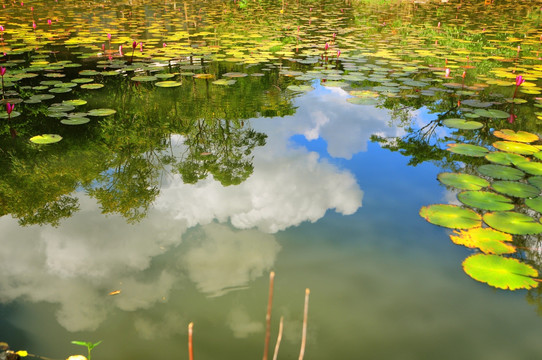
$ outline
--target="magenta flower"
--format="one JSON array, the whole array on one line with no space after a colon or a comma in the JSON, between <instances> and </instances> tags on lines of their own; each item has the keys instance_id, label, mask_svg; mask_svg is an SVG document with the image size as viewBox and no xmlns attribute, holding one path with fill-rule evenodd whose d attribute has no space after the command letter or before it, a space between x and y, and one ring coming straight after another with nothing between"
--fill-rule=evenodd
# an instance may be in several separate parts
<instances>
[{"instance_id":1,"label":"magenta flower","mask_svg":"<svg viewBox=\"0 0 542 360\"><path fill-rule=\"evenodd\" d=\"M32 26L34 30L38 27L37 26L35 22L33 20Z\"/></svg>"},{"instance_id":2,"label":"magenta flower","mask_svg":"<svg viewBox=\"0 0 542 360\"><path fill-rule=\"evenodd\" d=\"M119 52L120 56L123 56L122 47L123 49L122 45L119 45Z\"/></svg>"},{"instance_id":3,"label":"magenta flower","mask_svg":"<svg viewBox=\"0 0 542 360\"><path fill-rule=\"evenodd\" d=\"M3 26L1 24L0 26L0 32L3 32L5 30Z\"/></svg>"},{"instance_id":4,"label":"magenta flower","mask_svg":"<svg viewBox=\"0 0 542 360\"><path fill-rule=\"evenodd\" d=\"M0 76L4 76L5 74L7 69L4 67L0 67Z\"/></svg>"},{"instance_id":5,"label":"magenta flower","mask_svg":"<svg viewBox=\"0 0 542 360\"><path fill-rule=\"evenodd\" d=\"M110 33L107 34L108 40L111 40L111 36L112 37Z\"/></svg>"},{"instance_id":6,"label":"magenta flower","mask_svg":"<svg viewBox=\"0 0 542 360\"><path fill-rule=\"evenodd\" d=\"M329 47L329 44L326 42L324 50L327 51Z\"/></svg>"},{"instance_id":7,"label":"magenta flower","mask_svg":"<svg viewBox=\"0 0 542 360\"><path fill-rule=\"evenodd\" d=\"M517 75L519 76L516 76L516 86L518 86L522 85L525 81L525 80L521 75Z\"/></svg>"},{"instance_id":8,"label":"magenta flower","mask_svg":"<svg viewBox=\"0 0 542 360\"><path fill-rule=\"evenodd\" d=\"M15 105L14 104L6 103L6 110L8 114L11 114L13 110Z\"/></svg>"},{"instance_id":9,"label":"magenta flower","mask_svg":"<svg viewBox=\"0 0 542 360\"><path fill-rule=\"evenodd\" d=\"M48 25L51 25L52 24L52 20L50 19L47 20Z\"/></svg>"},{"instance_id":10,"label":"magenta flower","mask_svg":"<svg viewBox=\"0 0 542 360\"><path fill-rule=\"evenodd\" d=\"M446 68L445 73L445 78L449 78L450 76L450 69L448 68Z\"/></svg>"},{"instance_id":11,"label":"magenta flower","mask_svg":"<svg viewBox=\"0 0 542 360\"><path fill-rule=\"evenodd\" d=\"M137 42L135 41L133 41L132 46L132 47L134 50L137 46Z\"/></svg>"},{"instance_id":12,"label":"magenta flower","mask_svg":"<svg viewBox=\"0 0 542 360\"><path fill-rule=\"evenodd\" d=\"M507 120L510 124L514 123L514 122L517 117L515 114L510 114L510 115Z\"/></svg>"},{"instance_id":13,"label":"magenta flower","mask_svg":"<svg viewBox=\"0 0 542 360\"><path fill-rule=\"evenodd\" d=\"M341 53L341 52L339 49L337 52L337 59L338 59Z\"/></svg>"}]
</instances>

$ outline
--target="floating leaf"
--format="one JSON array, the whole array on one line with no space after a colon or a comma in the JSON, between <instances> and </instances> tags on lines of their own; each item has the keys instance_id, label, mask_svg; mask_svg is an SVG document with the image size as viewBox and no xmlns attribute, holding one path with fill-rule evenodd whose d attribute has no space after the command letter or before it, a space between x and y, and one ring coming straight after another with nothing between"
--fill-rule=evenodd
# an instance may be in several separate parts
<instances>
[{"instance_id":1,"label":"floating leaf","mask_svg":"<svg viewBox=\"0 0 542 360\"><path fill-rule=\"evenodd\" d=\"M532 176L534 177L530 177L526 180L532 185L535 186L539 189L542 189L542 176Z\"/></svg>"},{"instance_id":2,"label":"floating leaf","mask_svg":"<svg viewBox=\"0 0 542 360\"><path fill-rule=\"evenodd\" d=\"M469 206L485 210L496 211L501 211L512 210L514 207L512 200L502 195L491 192L485 191L464 191L457 195L458 200L464 204Z\"/></svg>"},{"instance_id":3,"label":"floating leaf","mask_svg":"<svg viewBox=\"0 0 542 360\"><path fill-rule=\"evenodd\" d=\"M286 88L289 90L299 92L306 92L314 90L314 89L312 86L308 85L290 85Z\"/></svg>"},{"instance_id":4,"label":"floating leaf","mask_svg":"<svg viewBox=\"0 0 542 360\"><path fill-rule=\"evenodd\" d=\"M509 211L504 212L496 212L484 214L483 219L486 224L495 229L501 231L512 234L522 235L531 234L537 234L542 232L542 224L536 221L527 215L520 213Z\"/></svg>"},{"instance_id":5,"label":"floating leaf","mask_svg":"<svg viewBox=\"0 0 542 360\"><path fill-rule=\"evenodd\" d=\"M513 241L512 235L489 228L479 228L474 228L466 230L454 230L453 234L450 235L450 239L456 244L465 246L471 248L479 248L483 253L498 254L506 254L515 252L516 248L512 245L504 243Z\"/></svg>"},{"instance_id":6,"label":"floating leaf","mask_svg":"<svg viewBox=\"0 0 542 360\"><path fill-rule=\"evenodd\" d=\"M541 190L532 185L527 184L514 181L495 181L491 185L497 192L512 196L521 198L534 197L538 196Z\"/></svg>"},{"instance_id":7,"label":"floating leaf","mask_svg":"<svg viewBox=\"0 0 542 360\"><path fill-rule=\"evenodd\" d=\"M468 174L460 173L453 173L445 172L443 173L439 173L437 177L440 182L446 185L454 187L459 189L466 190L479 190L485 187L489 187L489 182L486 180L477 176Z\"/></svg>"},{"instance_id":8,"label":"floating leaf","mask_svg":"<svg viewBox=\"0 0 542 360\"><path fill-rule=\"evenodd\" d=\"M517 260L496 255L476 254L465 259L462 265L465 272L475 280L486 283L496 288L513 290L522 289L528 289L536 287L538 284L532 277L538 276L537 271L529 265L522 263Z\"/></svg>"},{"instance_id":9,"label":"floating leaf","mask_svg":"<svg viewBox=\"0 0 542 360\"><path fill-rule=\"evenodd\" d=\"M492 109L477 109L473 112L481 116L491 118L498 118L505 119L509 117L511 115L508 113L500 110Z\"/></svg>"},{"instance_id":10,"label":"floating leaf","mask_svg":"<svg viewBox=\"0 0 542 360\"><path fill-rule=\"evenodd\" d=\"M525 204L530 208L540 213L542 213L542 196L537 196L539 197L527 199L525 200Z\"/></svg>"},{"instance_id":11,"label":"floating leaf","mask_svg":"<svg viewBox=\"0 0 542 360\"><path fill-rule=\"evenodd\" d=\"M481 216L472 210L459 207L455 205L441 204L436 205L425 206L420 209L419 214L429 222L433 224L449 228L466 229L481 226Z\"/></svg>"},{"instance_id":12,"label":"floating leaf","mask_svg":"<svg viewBox=\"0 0 542 360\"><path fill-rule=\"evenodd\" d=\"M534 175L542 175L542 164L541 162L529 161L522 161L520 162L516 162L515 165L518 168L524 171L529 174Z\"/></svg>"},{"instance_id":13,"label":"floating leaf","mask_svg":"<svg viewBox=\"0 0 542 360\"><path fill-rule=\"evenodd\" d=\"M49 144L58 142L63 139L60 135L54 134L44 134L42 135L35 136L31 138L30 137L30 141L37 144Z\"/></svg>"},{"instance_id":14,"label":"floating leaf","mask_svg":"<svg viewBox=\"0 0 542 360\"><path fill-rule=\"evenodd\" d=\"M483 127L483 125L481 122L465 120L466 119L453 118L449 119L445 119L442 124L450 128L460 129L467 130L472 130L479 129Z\"/></svg>"},{"instance_id":15,"label":"floating leaf","mask_svg":"<svg viewBox=\"0 0 542 360\"><path fill-rule=\"evenodd\" d=\"M177 87L182 85L182 83L178 81L162 81L154 83L156 84L154 85L158 87L168 88Z\"/></svg>"},{"instance_id":16,"label":"floating leaf","mask_svg":"<svg viewBox=\"0 0 542 360\"><path fill-rule=\"evenodd\" d=\"M214 83L212 84L226 86L235 84L236 82L236 80L230 79L220 79L212 82Z\"/></svg>"},{"instance_id":17,"label":"floating leaf","mask_svg":"<svg viewBox=\"0 0 542 360\"><path fill-rule=\"evenodd\" d=\"M139 76L135 76L131 78L132 81L143 82L150 82L158 80L158 78L154 76L146 76L143 75Z\"/></svg>"},{"instance_id":18,"label":"floating leaf","mask_svg":"<svg viewBox=\"0 0 542 360\"><path fill-rule=\"evenodd\" d=\"M519 161L523 161L527 160L524 156L517 154L505 152L499 152L494 152L488 153L485 157L488 161L499 164L504 165L510 165L514 163Z\"/></svg>"},{"instance_id":19,"label":"floating leaf","mask_svg":"<svg viewBox=\"0 0 542 360\"><path fill-rule=\"evenodd\" d=\"M78 99L75 99L71 100L65 100L61 103L65 105L80 106L87 104L87 102L86 100Z\"/></svg>"},{"instance_id":20,"label":"floating leaf","mask_svg":"<svg viewBox=\"0 0 542 360\"><path fill-rule=\"evenodd\" d=\"M500 138L511 141L526 143L530 143L539 140L538 135L523 131L516 132L512 130L508 129L503 129L494 131L493 135Z\"/></svg>"},{"instance_id":21,"label":"floating leaf","mask_svg":"<svg viewBox=\"0 0 542 360\"><path fill-rule=\"evenodd\" d=\"M87 84L84 84L80 86L83 89L89 89L91 90L103 88L104 86L103 84L95 83L91 83Z\"/></svg>"},{"instance_id":22,"label":"floating leaf","mask_svg":"<svg viewBox=\"0 0 542 360\"><path fill-rule=\"evenodd\" d=\"M524 177L524 172L518 169L512 167L500 165L492 164L486 164L478 167L477 171L486 176L497 179L508 180L518 180Z\"/></svg>"},{"instance_id":23,"label":"floating leaf","mask_svg":"<svg viewBox=\"0 0 542 360\"><path fill-rule=\"evenodd\" d=\"M476 157L481 157L486 155L490 151L483 147L475 145L470 144L456 143L452 143L448 145L447 151L448 150L454 153L464 155Z\"/></svg>"},{"instance_id":24,"label":"floating leaf","mask_svg":"<svg viewBox=\"0 0 542 360\"><path fill-rule=\"evenodd\" d=\"M69 125L79 125L87 123L90 121L88 118L82 117L69 117L71 118L63 119L60 121L62 124Z\"/></svg>"},{"instance_id":25,"label":"floating leaf","mask_svg":"<svg viewBox=\"0 0 542 360\"><path fill-rule=\"evenodd\" d=\"M531 155L536 153L540 150L534 146L527 144L518 142L506 141L498 141L491 144L496 148L502 151L504 151L524 155Z\"/></svg>"},{"instance_id":26,"label":"floating leaf","mask_svg":"<svg viewBox=\"0 0 542 360\"><path fill-rule=\"evenodd\" d=\"M116 113L116 110L112 109L104 108L100 108L102 109L93 109L88 112L88 115L91 116L102 117L112 115Z\"/></svg>"}]
</instances>

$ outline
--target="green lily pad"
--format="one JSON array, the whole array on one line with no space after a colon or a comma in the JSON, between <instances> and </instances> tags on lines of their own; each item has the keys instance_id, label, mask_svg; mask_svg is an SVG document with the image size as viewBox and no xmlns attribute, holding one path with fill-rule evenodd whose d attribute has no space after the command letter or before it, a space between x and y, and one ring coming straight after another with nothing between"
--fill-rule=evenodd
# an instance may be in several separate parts
<instances>
[{"instance_id":1,"label":"green lily pad","mask_svg":"<svg viewBox=\"0 0 542 360\"><path fill-rule=\"evenodd\" d=\"M515 197L523 198L534 197L538 196L541 190L532 185L527 184L514 181L496 181L491 184L493 189L500 193Z\"/></svg>"},{"instance_id":2,"label":"green lily pad","mask_svg":"<svg viewBox=\"0 0 542 360\"><path fill-rule=\"evenodd\" d=\"M495 229L501 231L512 234L520 235L537 234L542 232L542 224L538 222L529 216L524 214L511 211L507 211L503 212L493 212L484 214L483 219L486 224Z\"/></svg>"},{"instance_id":3,"label":"green lily pad","mask_svg":"<svg viewBox=\"0 0 542 360\"><path fill-rule=\"evenodd\" d=\"M30 139L31 142L38 144L49 144L58 142L63 139L60 135L54 134L44 134L42 135L38 135L31 138Z\"/></svg>"},{"instance_id":4,"label":"green lily pad","mask_svg":"<svg viewBox=\"0 0 542 360\"><path fill-rule=\"evenodd\" d=\"M517 154L505 152L497 151L498 152L494 152L488 153L485 157L488 161L502 165L510 165L514 163L519 161L523 161L527 160L524 156Z\"/></svg>"},{"instance_id":5,"label":"green lily pad","mask_svg":"<svg viewBox=\"0 0 542 360\"><path fill-rule=\"evenodd\" d=\"M425 218L429 222L433 224L449 228L466 229L481 226L481 216L472 210L459 207L455 205L439 204L422 207L419 213L421 217Z\"/></svg>"},{"instance_id":6,"label":"green lily pad","mask_svg":"<svg viewBox=\"0 0 542 360\"><path fill-rule=\"evenodd\" d=\"M115 114L117 110L105 108L101 108L99 109L93 109L88 112L89 117L90 116L103 117Z\"/></svg>"},{"instance_id":7,"label":"green lily pad","mask_svg":"<svg viewBox=\"0 0 542 360\"><path fill-rule=\"evenodd\" d=\"M540 213L542 213L542 196L539 196L535 198L525 199L525 204L530 208Z\"/></svg>"},{"instance_id":8,"label":"green lily pad","mask_svg":"<svg viewBox=\"0 0 542 360\"><path fill-rule=\"evenodd\" d=\"M496 118L505 119L509 117L511 115L508 113L500 110L492 109L475 109L474 112L475 113L481 116L491 118Z\"/></svg>"},{"instance_id":9,"label":"green lily pad","mask_svg":"<svg viewBox=\"0 0 542 360\"><path fill-rule=\"evenodd\" d=\"M457 195L458 200L464 204L469 206L485 210L496 211L503 211L512 210L514 207L512 200L502 195L491 192L485 191L464 191Z\"/></svg>"},{"instance_id":10,"label":"green lily pad","mask_svg":"<svg viewBox=\"0 0 542 360\"><path fill-rule=\"evenodd\" d=\"M483 175L496 179L509 180L518 180L524 177L524 172L518 169L511 167L502 165L492 164L486 164L478 167L477 171Z\"/></svg>"},{"instance_id":11,"label":"green lily pad","mask_svg":"<svg viewBox=\"0 0 542 360\"><path fill-rule=\"evenodd\" d=\"M524 131L520 131L516 132L512 130L508 129L502 129L494 131L493 135L500 138L511 141L526 143L530 143L539 140L538 135Z\"/></svg>"},{"instance_id":12,"label":"green lily pad","mask_svg":"<svg viewBox=\"0 0 542 360\"><path fill-rule=\"evenodd\" d=\"M90 83L94 81L92 78L75 78L77 79L72 79L71 82L77 83L81 84Z\"/></svg>"},{"instance_id":13,"label":"green lily pad","mask_svg":"<svg viewBox=\"0 0 542 360\"><path fill-rule=\"evenodd\" d=\"M541 162L533 161L523 161L515 163L515 166L520 169L529 174L534 175L542 175L542 164Z\"/></svg>"},{"instance_id":14,"label":"green lily pad","mask_svg":"<svg viewBox=\"0 0 542 360\"><path fill-rule=\"evenodd\" d=\"M346 99L347 102L352 104L361 105L375 105L379 103L379 102L378 98L374 97L359 97L355 96Z\"/></svg>"},{"instance_id":15,"label":"green lily pad","mask_svg":"<svg viewBox=\"0 0 542 360\"><path fill-rule=\"evenodd\" d=\"M487 254L505 254L514 253L517 249L512 245L505 242L510 242L514 239L511 234L504 233L491 228L479 228L474 228L466 230L454 230L450 237L451 240L456 244L465 246L469 248L476 248Z\"/></svg>"},{"instance_id":16,"label":"green lily pad","mask_svg":"<svg viewBox=\"0 0 542 360\"><path fill-rule=\"evenodd\" d=\"M160 81L155 83L155 86L160 87L168 88L181 86L182 84L181 82L177 81Z\"/></svg>"},{"instance_id":17,"label":"green lily pad","mask_svg":"<svg viewBox=\"0 0 542 360\"><path fill-rule=\"evenodd\" d=\"M86 76L91 76L98 75L101 73L95 70L83 70L79 72L79 75Z\"/></svg>"},{"instance_id":18,"label":"green lily pad","mask_svg":"<svg viewBox=\"0 0 542 360\"><path fill-rule=\"evenodd\" d=\"M232 85L236 83L236 80L230 79L221 79L211 82L216 85L221 85L225 86Z\"/></svg>"},{"instance_id":19,"label":"green lily pad","mask_svg":"<svg viewBox=\"0 0 542 360\"><path fill-rule=\"evenodd\" d=\"M78 99L74 99L72 100L65 100L61 103L64 105L81 106L87 104L87 102L86 100Z\"/></svg>"},{"instance_id":20,"label":"green lily pad","mask_svg":"<svg viewBox=\"0 0 542 360\"><path fill-rule=\"evenodd\" d=\"M49 89L48 91L52 93L64 93L71 92L72 90L72 88L66 87L57 87L55 88Z\"/></svg>"},{"instance_id":21,"label":"green lily pad","mask_svg":"<svg viewBox=\"0 0 542 360\"><path fill-rule=\"evenodd\" d=\"M465 120L466 119L452 118L450 119L446 119L443 121L443 125L449 128L452 128L466 130L472 130L479 129L483 127L483 125L481 122Z\"/></svg>"},{"instance_id":22,"label":"green lily pad","mask_svg":"<svg viewBox=\"0 0 542 360\"><path fill-rule=\"evenodd\" d=\"M534 146L527 144L518 142L506 141L498 141L491 144L496 148L502 151L514 153L524 155L532 155L540 151L539 149Z\"/></svg>"},{"instance_id":23,"label":"green lily pad","mask_svg":"<svg viewBox=\"0 0 542 360\"><path fill-rule=\"evenodd\" d=\"M155 76L159 79L169 79L175 77L175 74L164 73L161 73L153 75Z\"/></svg>"},{"instance_id":24,"label":"green lily pad","mask_svg":"<svg viewBox=\"0 0 542 360\"><path fill-rule=\"evenodd\" d=\"M442 183L446 185L454 187L458 189L465 190L479 190L489 186L489 182L483 178L473 175L461 173L453 173L446 172L438 174L437 179Z\"/></svg>"},{"instance_id":25,"label":"green lily pad","mask_svg":"<svg viewBox=\"0 0 542 360\"><path fill-rule=\"evenodd\" d=\"M483 147L475 145L470 144L458 143L452 143L447 145L448 146L447 150L452 152L458 154L476 157L482 157L486 155L489 151L489 150Z\"/></svg>"},{"instance_id":26,"label":"green lily pad","mask_svg":"<svg viewBox=\"0 0 542 360\"><path fill-rule=\"evenodd\" d=\"M103 84L95 83L91 83L87 84L84 84L80 86L83 89L89 89L91 90L103 88L104 86Z\"/></svg>"},{"instance_id":27,"label":"green lily pad","mask_svg":"<svg viewBox=\"0 0 542 360\"><path fill-rule=\"evenodd\" d=\"M82 117L69 117L71 118L63 119L60 121L62 124L69 125L79 125L88 123L90 121L88 118Z\"/></svg>"},{"instance_id":28,"label":"green lily pad","mask_svg":"<svg viewBox=\"0 0 542 360\"><path fill-rule=\"evenodd\" d=\"M537 277L538 273L534 268L515 259L507 258L498 255L476 254L465 259L462 265L465 272L475 280L486 283L496 288L513 290L522 289L529 289L537 287L538 283L531 277Z\"/></svg>"}]
</instances>

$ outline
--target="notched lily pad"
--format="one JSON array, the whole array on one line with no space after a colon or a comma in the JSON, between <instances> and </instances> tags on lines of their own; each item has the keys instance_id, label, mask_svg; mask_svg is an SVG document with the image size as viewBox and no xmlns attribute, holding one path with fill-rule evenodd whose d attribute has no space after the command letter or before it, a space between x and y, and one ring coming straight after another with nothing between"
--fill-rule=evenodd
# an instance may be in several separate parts
<instances>
[{"instance_id":1,"label":"notched lily pad","mask_svg":"<svg viewBox=\"0 0 542 360\"><path fill-rule=\"evenodd\" d=\"M458 189L465 190L479 190L489 186L489 182L483 178L473 175L462 173L453 173L446 172L438 174L437 179L442 183L446 185L454 187Z\"/></svg>"},{"instance_id":2,"label":"notched lily pad","mask_svg":"<svg viewBox=\"0 0 542 360\"><path fill-rule=\"evenodd\" d=\"M476 145L460 143L451 143L446 146L448 146L447 150L457 154L476 157L482 157L486 155L489 151L487 148Z\"/></svg>"},{"instance_id":3,"label":"notched lily pad","mask_svg":"<svg viewBox=\"0 0 542 360\"><path fill-rule=\"evenodd\" d=\"M541 190L532 185L527 184L515 181L496 181L491 184L493 189L500 193L515 197L523 198L534 197L538 196Z\"/></svg>"},{"instance_id":4,"label":"notched lily pad","mask_svg":"<svg viewBox=\"0 0 542 360\"><path fill-rule=\"evenodd\" d=\"M486 283L496 288L513 290L522 289L529 289L537 287L538 283L532 278L538 276L538 272L534 268L515 259L507 258L497 255L476 254L469 257L462 264L464 271L475 280Z\"/></svg>"},{"instance_id":5,"label":"notched lily pad","mask_svg":"<svg viewBox=\"0 0 542 360\"><path fill-rule=\"evenodd\" d=\"M512 200L502 195L487 191L464 191L457 195L458 200L464 204L469 206L485 210L494 211L503 211L512 210L514 207Z\"/></svg>"},{"instance_id":6,"label":"notched lily pad","mask_svg":"<svg viewBox=\"0 0 542 360\"><path fill-rule=\"evenodd\" d=\"M477 171L483 175L496 179L509 180L518 180L524 177L524 172L518 169L511 167L502 165L492 164L486 164L478 167Z\"/></svg>"},{"instance_id":7,"label":"notched lily pad","mask_svg":"<svg viewBox=\"0 0 542 360\"><path fill-rule=\"evenodd\" d=\"M483 217L484 222L491 227L497 230L512 234L520 235L537 234L542 232L542 224L538 222L529 216L524 214L511 211L486 213Z\"/></svg>"},{"instance_id":8,"label":"notched lily pad","mask_svg":"<svg viewBox=\"0 0 542 360\"><path fill-rule=\"evenodd\" d=\"M520 131L516 132L512 130L508 129L498 130L494 131L493 135L500 138L511 141L526 143L530 143L539 140L538 135L524 131Z\"/></svg>"},{"instance_id":9,"label":"notched lily pad","mask_svg":"<svg viewBox=\"0 0 542 360\"><path fill-rule=\"evenodd\" d=\"M38 144L49 144L58 142L63 139L60 135L54 134L41 134L43 135L38 135L31 138L30 139L31 142Z\"/></svg>"},{"instance_id":10,"label":"notched lily pad","mask_svg":"<svg viewBox=\"0 0 542 360\"><path fill-rule=\"evenodd\" d=\"M473 228L466 230L454 230L450 237L451 240L456 244L465 246L469 248L478 248L483 252L489 254L503 254L514 253L517 249L512 245L505 242L510 242L514 239L511 234L504 233L491 228Z\"/></svg>"},{"instance_id":11,"label":"notched lily pad","mask_svg":"<svg viewBox=\"0 0 542 360\"><path fill-rule=\"evenodd\" d=\"M105 108L100 108L102 109L93 109L88 112L89 117L90 116L103 117L115 114L117 110Z\"/></svg>"},{"instance_id":12,"label":"notched lily pad","mask_svg":"<svg viewBox=\"0 0 542 360\"><path fill-rule=\"evenodd\" d=\"M527 144L518 142L508 141L498 141L491 144L496 148L502 151L514 153L524 155L532 155L540 151L537 147Z\"/></svg>"},{"instance_id":13,"label":"notched lily pad","mask_svg":"<svg viewBox=\"0 0 542 360\"><path fill-rule=\"evenodd\" d=\"M483 127L482 123L477 121L473 121L462 119L456 118L452 118L450 119L446 119L443 121L443 125L450 128L466 130L472 130L479 129Z\"/></svg>"},{"instance_id":14,"label":"notched lily pad","mask_svg":"<svg viewBox=\"0 0 542 360\"><path fill-rule=\"evenodd\" d=\"M429 222L433 224L449 228L466 229L481 226L481 219L480 215L470 209L466 209L455 205L443 204L436 204L422 207L419 213L421 217L425 218Z\"/></svg>"}]
</instances>

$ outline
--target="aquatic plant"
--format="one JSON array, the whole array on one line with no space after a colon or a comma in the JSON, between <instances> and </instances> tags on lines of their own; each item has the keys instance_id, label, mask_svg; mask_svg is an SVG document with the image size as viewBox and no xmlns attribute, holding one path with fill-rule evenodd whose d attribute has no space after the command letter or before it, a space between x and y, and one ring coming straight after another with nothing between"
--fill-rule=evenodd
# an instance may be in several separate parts
<instances>
[{"instance_id":1,"label":"aquatic plant","mask_svg":"<svg viewBox=\"0 0 542 360\"><path fill-rule=\"evenodd\" d=\"M71 341L71 343L76 345L85 346L87 349L88 350L88 354L87 359L90 360L91 360L91 351L103 341L99 341L95 343L90 342L78 341Z\"/></svg>"}]
</instances>

